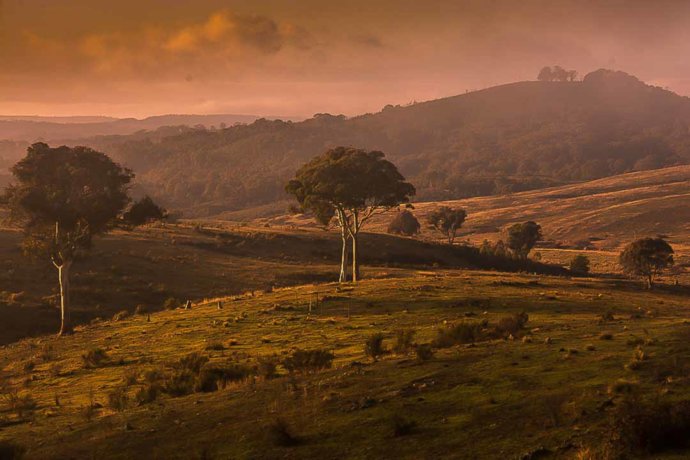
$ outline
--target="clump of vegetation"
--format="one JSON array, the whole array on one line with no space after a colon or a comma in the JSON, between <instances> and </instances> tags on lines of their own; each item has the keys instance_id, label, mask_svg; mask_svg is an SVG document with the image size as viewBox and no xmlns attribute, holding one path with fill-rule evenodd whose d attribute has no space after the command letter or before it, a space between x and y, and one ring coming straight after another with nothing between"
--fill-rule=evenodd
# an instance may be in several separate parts
<instances>
[{"instance_id":1,"label":"clump of vegetation","mask_svg":"<svg viewBox=\"0 0 690 460\"><path fill-rule=\"evenodd\" d=\"M626 458L631 455L640 456L646 456L690 447L690 401L684 401L672 403L650 402L641 401L637 395L633 394L625 397L619 402L610 422L605 447L611 456L606 458Z\"/></svg>"},{"instance_id":2,"label":"clump of vegetation","mask_svg":"<svg viewBox=\"0 0 690 460\"><path fill-rule=\"evenodd\" d=\"M149 312L149 310L147 306L143 304L140 304L135 307L134 315L141 316L148 314Z\"/></svg>"},{"instance_id":3,"label":"clump of vegetation","mask_svg":"<svg viewBox=\"0 0 690 460\"><path fill-rule=\"evenodd\" d=\"M414 342L415 332L413 329L401 329L396 332L396 338L395 343L393 347L393 352L400 354L406 353L411 350L414 346Z\"/></svg>"},{"instance_id":4,"label":"clump of vegetation","mask_svg":"<svg viewBox=\"0 0 690 460\"><path fill-rule=\"evenodd\" d=\"M393 435L395 437L400 437L410 435L414 430L418 426L416 422L408 419L396 413L392 418L391 422Z\"/></svg>"},{"instance_id":5,"label":"clump of vegetation","mask_svg":"<svg viewBox=\"0 0 690 460\"><path fill-rule=\"evenodd\" d=\"M222 351L226 349L224 345L222 343L218 342L210 342L205 348L205 350L210 351Z\"/></svg>"},{"instance_id":6,"label":"clump of vegetation","mask_svg":"<svg viewBox=\"0 0 690 460\"><path fill-rule=\"evenodd\" d=\"M36 402L30 394L25 392L21 393L18 391L13 389L3 390L2 396L8 409L16 414L18 418L22 419L32 414L33 412L38 406Z\"/></svg>"},{"instance_id":7,"label":"clump of vegetation","mask_svg":"<svg viewBox=\"0 0 690 460\"><path fill-rule=\"evenodd\" d=\"M613 334L609 333L602 333L599 337L600 340L604 340L608 341L609 340L613 340L614 337Z\"/></svg>"},{"instance_id":8,"label":"clump of vegetation","mask_svg":"<svg viewBox=\"0 0 690 460\"><path fill-rule=\"evenodd\" d=\"M415 351L416 357L419 362L424 362L428 361L432 359L434 355L434 351L431 344L420 344L415 347Z\"/></svg>"},{"instance_id":9,"label":"clump of vegetation","mask_svg":"<svg viewBox=\"0 0 690 460\"><path fill-rule=\"evenodd\" d=\"M95 368L103 366L109 359L106 351L100 348L94 348L89 350L84 354L82 356L82 360L85 368Z\"/></svg>"},{"instance_id":10,"label":"clump of vegetation","mask_svg":"<svg viewBox=\"0 0 690 460\"><path fill-rule=\"evenodd\" d=\"M410 210L404 210L397 213L390 223L386 231L391 234L395 234L407 236L413 236L419 233L421 227L419 221Z\"/></svg>"},{"instance_id":11,"label":"clump of vegetation","mask_svg":"<svg viewBox=\"0 0 690 460\"><path fill-rule=\"evenodd\" d=\"M132 206L123 214L122 219L125 224L137 226L145 224L154 221L164 219L167 214L166 210L156 205L148 195L132 204Z\"/></svg>"},{"instance_id":12,"label":"clump of vegetation","mask_svg":"<svg viewBox=\"0 0 690 460\"><path fill-rule=\"evenodd\" d=\"M129 398L126 387L122 386L114 389L108 393L108 406L112 409L118 412L124 411L127 407L129 403Z\"/></svg>"},{"instance_id":13,"label":"clump of vegetation","mask_svg":"<svg viewBox=\"0 0 690 460\"><path fill-rule=\"evenodd\" d=\"M258 358L257 363L257 374L265 379L271 379L277 376L277 371L278 359L273 356L263 356Z\"/></svg>"},{"instance_id":14,"label":"clump of vegetation","mask_svg":"<svg viewBox=\"0 0 690 460\"><path fill-rule=\"evenodd\" d=\"M181 303L178 299L171 297L167 299L166 299L164 303L163 304L163 308L167 310L174 310L180 307Z\"/></svg>"},{"instance_id":15,"label":"clump of vegetation","mask_svg":"<svg viewBox=\"0 0 690 460\"><path fill-rule=\"evenodd\" d=\"M212 392L216 391L220 388L225 388L228 383L241 381L252 375L252 369L247 366L235 363L233 363L223 366L206 366L200 371L195 383L194 390L198 392Z\"/></svg>"},{"instance_id":16,"label":"clump of vegetation","mask_svg":"<svg viewBox=\"0 0 690 460\"><path fill-rule=\"evenodd\" d=\"M438 330L437 336L432 345L437 348L447 348L456 345L474 343L481 340L485 337L484 331L488 324L487 320L480 322L464 322Z\"/></svg>"},{"instance_id":17,"label":"clump of vegetation","mask_svg":"<svg viewBox=\"0 0 690 460\"><path fill-rule=\"evenodd\" d=\"M574 256L570 263L570 270L573 274L580 275L587 275L590 271L590 260L586 255L582 254L577 254L579 255Z\"/></svg>"},{"instance_id":18,"label":"clump of vegetation","mask_svg":"<svg viewBox=\"0 0 690 460\"><path fill-rule=\"evenodd\" d=\"M290 357L286 358L283 362L283 366L290 372L312 372L332 367L332 362L334 358L334 354L329 351L321 349L315 349L313 350L295 350Z\"/></svg>"},{"instance_id":19,"label":"clump of vegetation","mask_svg":"<svg viewBox=\"0 0 690 460\"><path fill-rule=\"evenodd\" d=\"M522 329L523 330L529 319L528 313L522 312L506 317L500 318L495 327L497 334L503 337L506 337L510 335L516 337Z\"/></svg>"},{"instance_id":20,"label":"clump of vegetation","mask_svg":"<svg viewBox=\"0 0 690 460\"><path fill-rule=\"evenodd\" d=\"M269 442L275 446L286 447L294 446L300 443L301 439L295 435L289 425L284 419L278 418L268 425L266 432Z\"/></svg>"},{"instance_id":21,"label":"clump of vegetation","mask_svg":"<svg viewBox=\"0 0 690 460\"><path fill-rule=\"evenodd\" d=\"M162 390L162 388L159 383L155 382L147 383L138 389L134 396L134 399L139 406L151 403L156 401Z\"/></svg>"},{"instance_id":22,"label":"clump of vegetation","mask_svg":"<svg viewBox=\"0 0 690 460\"><path fill-rule=\"evenodd\" d=\"M381 356L388 352L383 345L384 335L381 333L375 333L370 336L366 339L364 350L366 355L370 357L375 361Z\"/></svg>"},{"instance_id":23,"label":"clump of vegetation","mask_svg":"<svg viewBox=\"0 0 690 460\"><path fill-rule=\"evenodd\" d=\"M116 322L121 321L129 317L130 315L130 313L126 310L122 310L114 315L112 319L112 320Z\"/></svg>"},{"instance_id":24,"label":"clump of vegetation","mask_svg":"<svg viewBox=\"0 0 690 460\"><path fill-rule=\"evenodd\" d=\"M123 382L125 386L131 386L136 384L138 380L139 376L139 372L134 368L133 369L129 369L125 371L124 378L124 382Z\"/></svg>"}]
</instances>

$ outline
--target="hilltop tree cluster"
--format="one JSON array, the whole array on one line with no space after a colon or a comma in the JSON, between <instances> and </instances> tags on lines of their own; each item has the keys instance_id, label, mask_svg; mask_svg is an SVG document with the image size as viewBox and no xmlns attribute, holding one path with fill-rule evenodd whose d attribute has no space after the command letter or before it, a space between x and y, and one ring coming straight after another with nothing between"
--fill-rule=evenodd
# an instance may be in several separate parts
<instances>
[{"instance_id":1,"label":"hilltop tree cluster","mask_svg":"<svg viewBox=\"0 0 690 460\"><path fill-rule=\"evenodd\" d=\"M557 65L552 67L547 66L542 68L538 75L537 79L540 81L548 81L546 82L557 81L564 82L569 81L571 82L576 80L577 76L577 70L566 70L561 67Z\"/></svg>"}]
</instances>

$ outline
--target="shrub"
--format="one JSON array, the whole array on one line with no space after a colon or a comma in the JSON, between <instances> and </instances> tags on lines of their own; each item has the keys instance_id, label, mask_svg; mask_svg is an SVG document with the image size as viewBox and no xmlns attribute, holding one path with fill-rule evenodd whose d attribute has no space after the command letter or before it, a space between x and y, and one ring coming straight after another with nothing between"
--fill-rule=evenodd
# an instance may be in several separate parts
<instances>
[{"instance_id":1,"label":"shrub","mask_svg":"<svg viewBox=\"0 0 690 460\"><path fill-rule=\"evenodd\" d=\"M82 355L82 359L84 364L84 367L89 368L95 368L104 365L108 361L108 356L104 349L99 348L93 348L86 353Z\"/></svg>"},{"instance_id":2,"label":"shrub","mask_svg":"<svg viewBox=\"0 0 690 460\"><path fill-rule=\"evenodd\" d=\"M500 335L504 337L510 335L517 336L519 332L523 329L529 318L525 311L514 315L501 318L497 323L495 327L496 332Z\"/></svg>"},{"instance_id":3,"label":"shrub","mask_svg":"<svg viewBox=\"0 0 690 460\"><path fill-rule=\"evenodd\" d=\"M158 397L162 389L158 383L147 383L138 390L135 394L134 399L139 406L151 403L155 401Z\"/></svg>"},{"instance_id":4,"label":"shrub","mask_svg":"<svg viewBox=\"0 0 690 460\"><path fill-rule=\"evenodd\" d=\"M690 438L687 434L690 430L690 401L683 401L672 404L656 402L652 403L643 402L634 395L624 398L618 405L610 422L608 438L606 442L606 446L616 459L630 454L638 456L643 456L690 447Z\"/></svg>"},{"instance_id":5,"label":"shrub","mask_svg":"<svg viewBox=\"0 0 690 460\"><path fill-rule=\"evenodd\" d=\"M219 387L225 387L228 383L233 382L241 381L253 374L249 367L239 364L233 363L225 366L208 366L203 368L197 377L194 389L198 392L210 392L217 391Z\"/></svg>"},{"instance_id":6,"label":"shrub","mask_svg":"<svg viewBox=\"0 0 690 460\"><path fill-rule=\"evenodd\" d=\"M21 460L24 456L26 452L26 448L12 441L6 440L2 440L0 443L0 460Z\"/></svg>"},{"instance_id":7,"label":"shrub","mask_svg":"<svg viewBox=\"0 0 690 460\"><path fill-rule=\"evenodd\" d=\"M209 360L208 356L202 355L199 353L195 352L187 355L182 358L176 363L173 366L174 369L183 370L187 370L194 374L198 374L204 364L206 364Z\"/></svg>"},{"instance_id":8,"label":"shrub","mask_svg":"<svg viewBox=\"0 0 690 460\"><path fill-rule=\"evenodd\" d=\"M226 349L224 345L222 343L218 342L213 342L208 344L205 348L205 350L210 351L222 351Z\"/></svg>"},{"instance_id":9,"label":"shrub","mask_svg":"<svg viewBox=\"0 0 690 460\"><path fill-rule=\"evenodd\" d=\"M416 422L407 419L397 414L393 416L392 420L393 436L398 437L405 436L411 434L417 426Z\"/></svg>"},{"instance_id":10,"label":"shrub","mask_svg":"<svg viewBox=\"0 0 690 460\"><path fill-rule=\"evenodd\" d=\"M437 348L447 348L459 344L473 343L479 340L484 336L483 329L487 326L488 322L484 321L480 323L463 322L459 324L438 330L438 334L433 344Z\"/></svg>"},{"instance_id":11,"label":"shrub","mask_svg":"<svg viewBox=\"0 0 690 460\"><path fill-rule=\"evenodd\" d=\"M366 355L376 360L381 356L386 353L383 345L384 335L381 333L375 333L369 337L366 341L364 349Z\"/></svg>"},{"instance_id":12,"label":"shrub","mask_svg":"<svg viewBox=\"0 0 690 460\"><path fill-rule=\"evenodd\" d=\"M416 217L408 210L404 210L401 212L397 213L388 226L387 232L391 234L396 234L408 236L412 236L418 234L420 230L420 224Z\"/></svg>"},{"instance_id":13,"label":"shrub","mask_svg":"<svg viewBox=\"0 0 690 460\"><path fill-rule=\"evenodd\" d=\"M196 379L196 375L188 370L179 370L169 375L164 384L162 390L171 396L175 397L188 395L194 392Z\"/></svg>"},{"instance_id":14,"label":"shrub","mask_svg":"<svg viewBox=\"0 0 690 460\"><path fill-rule=\"evenodd\" d=\"M20 393L14 389L3 394L3 398L7 405L9 410L13 412L20 418L30 415L38 406L36 402L30 394L26 393Z\"/></svg>"},{"instance_id":15,"label":"shrub","mask_svg":"<svg viewBox=\"0 0 690 460\"><path fill-rule=\"evenodd\" d=\"M407 352L414 347L414 341L415 331L411 329L404 329L396 332L396 340L393 349L395 353L401 354Z\"/></svg>"},{"instance_id":16,"label":"shrub","mask_svg":"<svg viewBox=\"0 0 690 460\"><path fill-rule=\"evenodd\" d=\"M108 395L108 406L112 409L116 411L120 412L124 411L127 407L129 402L129 398L125 387L119 387L112 390Z\"/></svg>"},{"instance_id":17,"label":"shrub","mask_svg":"<svg viewBox=\"0 0 690 460\"><path fill-rule=\"evenodd\" d=\"M296 436L293 433L287 422L283 418L278 418L268 426L266 431L269 441L274 445L284 447L294 446L300 443L300 439Z\"/></svg>"},{"instance_id":18,"label":"shrub","mask_svg":"<svg viewBox=\"0 0 690 460\"><path fill-rule=\"evenodd\" d=\"M590 261L587 256L582 254L577 254L579 255L574 256L570 263L570 271L575 274L580 275L585 275L589 273L590 269Z\"/></svg>"},{"instance_id":19,"label":"shrub","mask_svg":"<svg viewBox=\"0 0 690 460\"><path fill-rule=\"evenodd\" d=\"M613 340L613 334L609 333L603 333L599 336L600 340Z\"/></svg>"},{"instance_id":20,"label":"shrub","mask_svg":"<svg viewBox=\"0 0 690 460\"><path fill-rule=\"evenodd\" d=\"M167 310L174 310L180 307L181 305L180 301L175 298L171 297L167 299L166 299L164 303L163 304L163 308Z\"/></svg>"},{"instance_id":21,"label":"shrub","mask_svg":"<svg viewBox=\"0 0 690 460\"><path fill-rule=\"evenodd\" d=\"M274 357L270 357L264 356L258 358L257 363L257 373L265 379L270 379L274 378L277 374L277 370L278 360Z\"/></svg>"},{"instance_id":22,"label":"shrub","mask_svg":"<svg viewBox=\"0 0 690 460\"><path fill-rule=\"evenodd\" d=\"M420 344L422 345L417 345L415 349L417 361L424 362L431 360L434 354L434 350L430 344Z\"/></svg>"},{"instance_id":23,"label":"shrub","mask_svg":"<svg viewBox=\"0 0 690 460\"><path fill-rule=\"evenodd\" d=\"M136 384L138 380L139 376L138 370L134 369L129 369L125 371L124 376L124 385L127 386L131 386Z\"/></svg>"},{"instance_id":24,"label":"shrub","mask_svg":"<svg viewBox=\"0 0 690 460\"><path fill-rule=\"evenodd\" d=\"M126 310L122 310L114 315L112 319L113 321L118 322L116 321L121 321L129 317L130 315L130 313Z\"/></svg>"},{"instance_id":25,"label":"shrub","mask_svg":"<svg viewBox=\"0 0 690 460\"><path fill-rule=\"evenodd\" d=\"M313 350L295 350L290 357L286 358L283 362L283 366L290 372L312 372L331 367L334 356L333 352L321 349L317 349Z\"/></svg>"}]
</instances>

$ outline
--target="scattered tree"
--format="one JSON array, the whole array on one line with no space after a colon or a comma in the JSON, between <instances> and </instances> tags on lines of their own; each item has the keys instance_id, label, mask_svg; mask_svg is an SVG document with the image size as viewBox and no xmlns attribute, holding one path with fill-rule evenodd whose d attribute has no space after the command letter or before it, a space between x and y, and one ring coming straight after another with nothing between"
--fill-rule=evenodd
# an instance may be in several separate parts
<instances>
[{"instance_id":1,"label":"scattered tree","mask_svg":"<svg viewBox=\"0 0 690 460\"><path fill-rule=\"evenodd\" d=\"M442 206L430 214L427 218L428 224L437 230L447 237L449 244L453 244L457 232L465 221L467 214L464 209L453 209L447 206Z\"/></svg>"},{"instance_id":2,"label":"scattered tree","mask_svg":"<svg viewBox=\"0 0 690 460\"><path fill-rule=\"evenodd\" d=\"M417 218L407 209L397 213L387 228L388 233L408 236L412 236L418 234L420 230L420 224Z\"/></svg>"},{"instance_id":3,"label":"scattered tree","mask_svg":"<svg viewBox=\"0 0 690 460\"><path fill-rule=\"evenodd\" d=\"M537 77L539 81L553 81L553 77L551 69L549 66L546 66L542 68Z\"/></svg>"},{"instance_id":4,"label":"scattered tree","mask_svg":"<svg viewBox=\"0 0 690 460\"><path fill-rule=\"evenodd\" d=\"M673 265L673 256L674 252L671 246L662 238L644 238L635 241L626 246L619 256L619 262L623 269L624 273L633 276L643 277L646 281L646 285L650 290L653 286L654 277L658 275L665 269Z\"/></svg>"},{"instance_id":5,"label":"scattered tree","mask_svg":"<svg viewBox=\"0 0 690 460\"><path fill-rule=\"evenodd\" d=\"M154 202L149 196L147 196L134 203L123 215L123 221L127 224L136 226L145 224L149 222L164 219L167 215L166 210L158 206Z\"/></svg>"},{"instance_id":6,"label":"scattered tree","mask_svg":"<svg viewBox=\"0 0 690 460\"><path fill-rule=\"evenodd\" d=\"M581 275L585 275L589 273L590 269L590 260L586 255L582 254L578 254L571 260L570 265L570 271L575 274Z\"/></svg>"},{"instance_id":7,"label":"scattered tree","mask_svg":"<svg viewBox=\"0 0 690 460\"><path fill-rule=\"evenodd\" d=\"M352 281L356 282L358 278L358 236L364 224L373 216L408 202L415 193L415 188L403 178L394 164L386 160L382 152L343 147L337 147L312 160L297 171L295 178L288 183L285 190L295 197L303 209L312 211L322 223L330 222L334 217L340 229L343 246L342 251L340 281L345 281L346 246L348 236L352 244Z\"/></svg>"},{"instance_id":8,"label":"scattered tree","mask_svg":"<svg viewBox=\"0 0 690 460\"><path fill-rule=\"evenodd\" d=\"M519 259L526 259L529 253L538 241L542 240L542 235L541 226L532 221L519 224L515 224L508 229L508 246Z\"/></svg>"},{"instance_id":9,"label":"scattered tree","mask_svg":"<svg viewBox=\"0 0 690 460\"><path fill-rule=\"evenodd\" d=\"M134 176L131 171L115 163L106 155L85 147L64 147L52 148L43 143L36 143L28 148L27 155L11 169L17 183L6 188L6 199L13 219L22 225L25 233L23 247L27 251L48 257L57 269L60 291L61 326L60 336L72 332L70 319L69 294L70 269L78 254L90 248L93 237L108 230L129 202L128 185Z\"/></svg>"}]
</instances>

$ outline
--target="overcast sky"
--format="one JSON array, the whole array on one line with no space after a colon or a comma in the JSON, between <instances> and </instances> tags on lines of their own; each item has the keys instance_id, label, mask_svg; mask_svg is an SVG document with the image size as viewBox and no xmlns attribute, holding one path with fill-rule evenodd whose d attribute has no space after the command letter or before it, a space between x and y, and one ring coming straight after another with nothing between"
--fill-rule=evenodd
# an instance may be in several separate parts
<instances>
[{"instance_id":1,"label":"overcast sky","mask_svg":"<svg viewBox=\"0 0 690 460\"><path fill-rule=\"evenodd\" d=\"M379 110L385 105L432 99L507 82L534 79L541 66L557 64L582 74L603 67L626 71L647 82L672 89L682 95L690 95L690 1L647 0L643 1L418 0L0 0L0 114L147 116L166 113L239 113L265 115L310 115L317 112L356 114Z\"/></svg>"}]
</instances>

